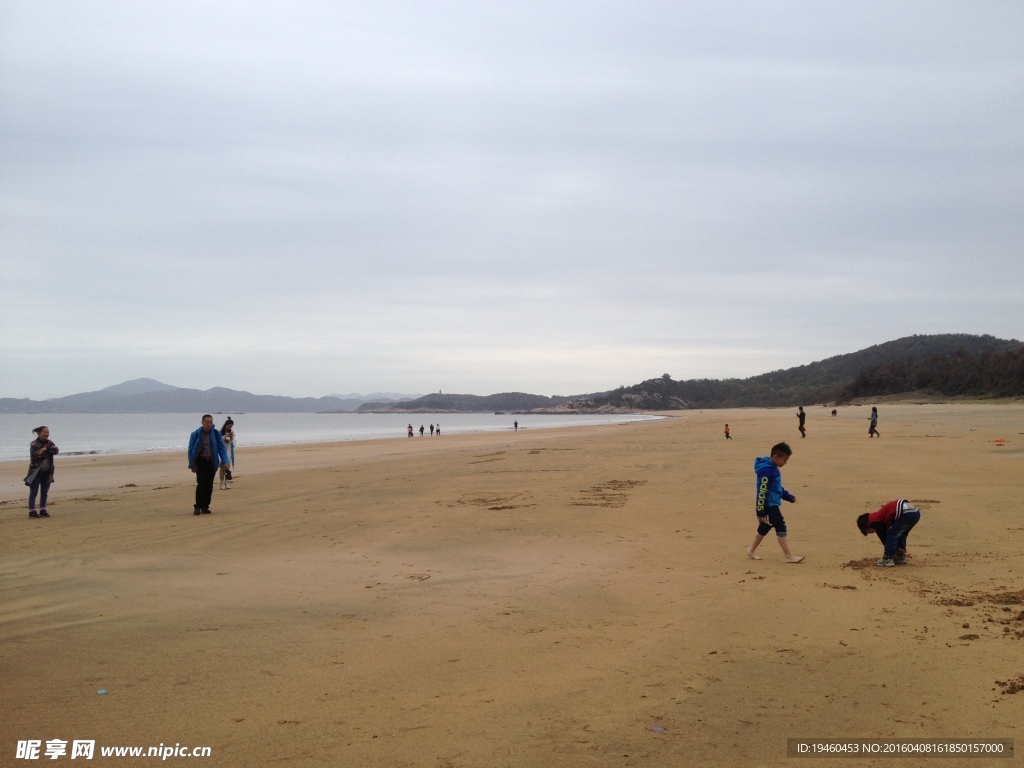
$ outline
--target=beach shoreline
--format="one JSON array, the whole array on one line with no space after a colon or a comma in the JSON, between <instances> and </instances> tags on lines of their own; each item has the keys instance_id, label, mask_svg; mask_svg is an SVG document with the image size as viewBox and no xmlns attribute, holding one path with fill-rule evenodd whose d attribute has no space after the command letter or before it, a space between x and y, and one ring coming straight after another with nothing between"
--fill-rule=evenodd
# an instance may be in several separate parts
<instances>
[{"instance_id":1,"label":"beach shoreline","mask_svg":"<svg viewBox=\"0 0 1024 768\"><path fill-rule=\"evenodd\" d=\"M49 426L54 442L61 448L62 456L96 456L171 453L186 449L189 434L198 427L198 415L175 413L171 414L60 414L44 421L37 415L16 414L4 416L0 438L0 461L16 460L26 456L33 429L41 423ZM407 438L407 428L412 419L406 414L329 414L255 413L235 417L235 432L242 450L254 447ZM433 412L413 426L418 437L418 426L422 423L425 436L434 437L426 428L443 422L445 436L467 433L513 431L516 420L520 430L591 426L664 418L657 414L549 414L517 415L484 413L470 414L441 414ZM218 416L213 422L219 427L228 416Z\"/></svg>"},{"instance_id":2,"label":"beach shoreline","mask_svg":"<svg viewBox=\"0 0 1024 768\"><path fill-rule=\"evenodd\" d=\"M1020 472L1024 427L1019 406L892 405L880 408L880 440L867 439L868 408L808 409L808 438L800 439L793 409L676 412L673 419L625 424L447 436L444 440L378 440L247 449L232 491L215 491L212 516L191 515L193 477L175 454L58 457L50 521L25 519L24 461L0 463L0 663L11 714L0 722L0 750L26 739L95 739L98 744L209 744L214 765L422 765L427 766L786 765L786 737L1016 737L1024 720L1024 697L998 685L1023 676L1024 576L1020 568ZM794 449L782 480L798 501L785 509L792 548L808 560L789 566L770 536L755 563L743 555L755 528L752 461L784 438ZM854 518L894 497L912 498L923 511L910 542L911 565L894 569L874 568L881 546L857 532Z\"/></svg>"}]
</instances>

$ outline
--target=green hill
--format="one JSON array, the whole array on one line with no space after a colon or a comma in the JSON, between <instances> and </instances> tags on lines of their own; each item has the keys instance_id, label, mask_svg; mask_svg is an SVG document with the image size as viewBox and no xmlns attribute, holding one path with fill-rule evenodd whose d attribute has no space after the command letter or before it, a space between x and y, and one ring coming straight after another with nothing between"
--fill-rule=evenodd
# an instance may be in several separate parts
<instances>
[{"instance_id":1,"label":"green hill","mask_svg":"<svg viewBox=\"0 0 1024 768\"><path fill-rule=\"evenodd\" d=\"M902 361L870 367L862 371L840 392L839 399L845 401L860 398L923 391L950 397L1024 397L1024 347L1000 352L984 352L980 354L955 353L947 356L935 356L922 360L907 362Z\"/></svg>"},{"instance_id":2,"label":"green hill","mask_svg":"<svg viewBox=\"0 0 1024 768\"><path fill-rule=\"evenodd\" d=\"M548 397L515 392L485 396L437 393L400 403L365 403L358 411L421 412L522 412L551 409L585 411L608 410L668 410L692 408L778 407L836 402L922 390L933 394L950 397L964 395L983 397L1024 396L1024 344L1016 340L1002 340L989 335L944 334L911 336L790 369L778 370L744 379L712 379L674 380L668 375L608 392L570 397Z\"/></svg>"},{"instance_id":3,"label":"green hill","mask_svg":"<svg viewBox=\"0 0 1024 768\"><path fill-rule=\"evenodd\" d=\"M601 408L635 408L649 410L688 408L769 407L844 401L857 397L868 397L922 390L945 396L968 394L975 396L1024 396L1024 373L1017 362L1024 348L1020 341L998 339L988 335L944 334L911 336L809 364L743 379L708 379L676 381L667 375L599 395L574 401L573 405L582 410Z\"/></svg>"}]
</instances>

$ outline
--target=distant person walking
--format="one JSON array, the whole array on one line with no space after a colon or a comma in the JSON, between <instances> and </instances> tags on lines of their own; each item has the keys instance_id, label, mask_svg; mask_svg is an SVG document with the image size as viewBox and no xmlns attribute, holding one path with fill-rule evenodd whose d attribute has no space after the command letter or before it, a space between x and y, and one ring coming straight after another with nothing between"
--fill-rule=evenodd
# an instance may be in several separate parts
<instances>
[{"instance_id":1,"label":"distant person walking","mask_svg":"<svg viewBox=\"0 0 1024 768\"><path fill-rule=\"evenodd\" d=\"M514 421L514 431L518 431L518 420Z\"/></svg>"},{"instance_id":2,"label":"distant person walking","mask_svg":"<svg viewBox=\"0 0 1024 768\"><path fill-rule=\"evenodd\" d=\"M194 515L211 514L210 505L212 497L214 477L220 464L228 463L229 457L221 434L213 425L213 418L209 413L202 416L201 427L191 433L188 448L188 467L196 476Z\"/></svg>"},{"instance_id":3,"label":"distant person walking","mask_svg":"<svg viewBox=\"0 0 1024 768\"><path fill-rule=\"evenodd\" d=\"M233 430L233 420L229 417L222 426L221 431L221 435L227 451L228 461L221 464L219 469L221 490L227 490L231 488L231 483L233 479L233 470L235 462L235 436Z\"/></svg>"},{"instance_id":4,"label":"distant person walking","mask_svg":"<svg viewBox=\"0 0 1024 768\"><path fill-rule=\"evenodd\" d=\"M880 438L880 434L877 430L878 418L877 407L872 407L870 418L869 433L869 438L872 438L876 436Z\"/></svg>"},{"instance_id":5,"label":"distant person walking","mask_svg":"<svg viewBox=\"0 0 1024 768\"><path fill-rule=\"evenodd\" d=\"M49 518L50 516L46 508L49 486L54 480L54 466L53 457L59 453L59 449L49 438L49 429L45 426L41 426L32 430L38 437L30 443L30 463L28 473L24 479L25 485L29 487L29 518ZM39 494L39 512L36 511L36 499Z\"/></svg>"},{"instance_id":6,"label":"distant person walking","mask_svg":"<svg viewBox=\"0 0 1024 768\"><path fill-rule=\"evenodd\" d=\"M439 423L435 425L435 436L440 436L441 432L441 428Z\"/></svg>"},{"instance_id":7,"label":"distant person walking","mask_svg":"<svg viewBox=\"0 0 1024 768\"><path fill-rule=\"evenodd\" d=\"M424 425L421 424L419 431L421 438L425 433L425 429Z\"/></svg>"},{"instance_id":8,"label":"distant person walking","mask_svg":"<svg viewBox=\"0 0 1024 768\"><path fill-rule=\"evenodd\" d=\"M412 424L410 423L407 427L407 435L410 439L414 437L414 430Z\"/></svg>"},{"instance_id":9,"label":"distant person walking","mask_svg":"<svg viewBox=\"0 0 1024 768\"><path fill-rule=\"evenodd\" d=\"M806 415L802 406L798 406L798 411L796 415L798 419L798 428L802 438L806 438L806 429L805 425Z\"/></svg>"},{"instance_id":10,"label":"distant person walking","mask_svg":"<svg viewBox=\"0 0 1024 768\"><path fill-rule=\"evenodd\" d=\"M728 424L725 424L724 431L725 439L727 440L731 440L730 428Z\"/></svg>"},{"instance_id":11,"label":"distant person walking","mask_svg":"<svg viewBox=\"0 0 1024 768\"><path fill-rule=\"evenodd\" d=\"M435 431L435 427L433 423L431 423L429 427L429 429L431 436L433 436Z\"/></svg>"}]
</instances>

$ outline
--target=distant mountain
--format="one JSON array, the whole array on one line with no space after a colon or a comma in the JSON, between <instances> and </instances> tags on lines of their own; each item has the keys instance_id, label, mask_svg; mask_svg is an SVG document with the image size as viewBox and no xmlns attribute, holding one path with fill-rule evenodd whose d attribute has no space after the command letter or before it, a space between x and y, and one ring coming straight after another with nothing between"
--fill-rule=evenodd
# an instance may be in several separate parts
<instances>
[{"instance_id":1,"label":"distant mountain","mask_svg":"<svg viewBox=\"0 0 1024 768\"><path fill-rule=\"evenodd\" d=\"M484 396L438 393L422 396L374 392L373 402L365 402L360 396L300 398L260 395L218 387L204 391L174 387L151 379L137 379L96 391L39 401L0 397L0 413L162 413L166 412L235 414L261 412L484 412L660 410L693 408L774 407L816 404L921 391L947 397L1024 397L1024 343L985 335L945 334L911 336L801 366L742 379L703 379L676 381L667 375L604 393L563 397L511 392Z\"/></svg>"},{"instance_id":2,"label":"distant mountain","mask_svg":"<svg viewBox=\"0 0 1024 768\"><path fill-rule=\"evenodd\" d=\"M293 398L280 396L260 395L220 387L204 390L174 387L152 379L137 379L95 391L39 401L27 399L0 398L0 413L246 413L265 412L288 413L333 411L347 412L355 410L364 400L345 400L333 397L311 398Z\"/></svg>"},{"instance_id":3,"label":"distant mountain","mask_svg":"<svg viewBox=\"0 0 1024 768\"><path fill-rule=\"evenodd\" d=\"M115 395L130 395L154 392L169 392L179 388L158 381L150 378L140 378L107 387L98 391Z\"/></svg>"},{"instance_id":4,"label":"distant mountain","mask_svg":"<svg viewBox=\"0 0 1024 768\"><path fill-rule=\"evenodd\" d=\"M856 397L872 397L924 389L946 397L969 393L975 396L1024 395L1024 379L1013 363L1024 347L1020 341L998 339L988 335L944 334L940 335L915 335L809 364L743 379L674 381L669 375L573 402L571 406L583 410L626 408L653 410L691 408L770 407L843 401ZM969 368L964 361L971 358L992 358L985 374L978 372L975 385L956 392L936 386L952 367ZM1006 375L998 382L996 371L1005 371ZM930 374L911 375L920 368ZM874 379L866 372L876 371Z\"/></svg>"},{"instance_id":5,"label":"distant mountain","mask_svg":"<svg viewBox=\"0 0 1024 768\"><path fill-rule=\"evenodd\" d=\"M563 397L549 397L516 392L484 396L434 393L410 401L386 403L382 402L366 403L358 407L357 412L429 412L433 413L456 412L523 412L535 410L559 408L573 400L587 396Z\"/></svg>"},{"instance_id":6,"label":"distant mountain","mask_svg":"<svg viewBox=\"0 0 1024 768\"><path fill-rule=\"evenodd\" d=\"M365 395L356 393L342 394L331 394L326 397L334 397L343 400L354 400L361 403L366 402L392 402L412 400L422 397L422 394L408 394L385 392L376 392Z\"/></svg>"}]
</instances>

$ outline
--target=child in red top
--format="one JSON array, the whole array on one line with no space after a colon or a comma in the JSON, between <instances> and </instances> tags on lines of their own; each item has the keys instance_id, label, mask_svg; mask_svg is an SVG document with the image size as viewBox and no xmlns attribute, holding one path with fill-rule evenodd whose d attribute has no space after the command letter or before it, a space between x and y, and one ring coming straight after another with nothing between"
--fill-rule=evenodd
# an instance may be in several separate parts
<instances>
[{"instance_id":1,"label":"child in red top","mask_svg":"<svg viewBox=\"0 0 1024 768\"><path fill-rule=\"evenodd\" d=\"M725 423L724 431L725 439L729 440L731 438L729 425Z\"/></svg>"},{"instance_id":2,"label":"child in red top","mask_svg":"<svg viewBox=\"0 0 1024 768\"><path fill-rule=\"evenodd\" d=\"M897 564L905 564L907 559L907 537L910 531L920 521L920 510L905 499L897 499L887 503L873 513L864 513L857 518L857 527L866 537L871 531L875 532L884 545L883 557L876 564L880 566L891 567Z\"/></svg>"}]
</instances>

